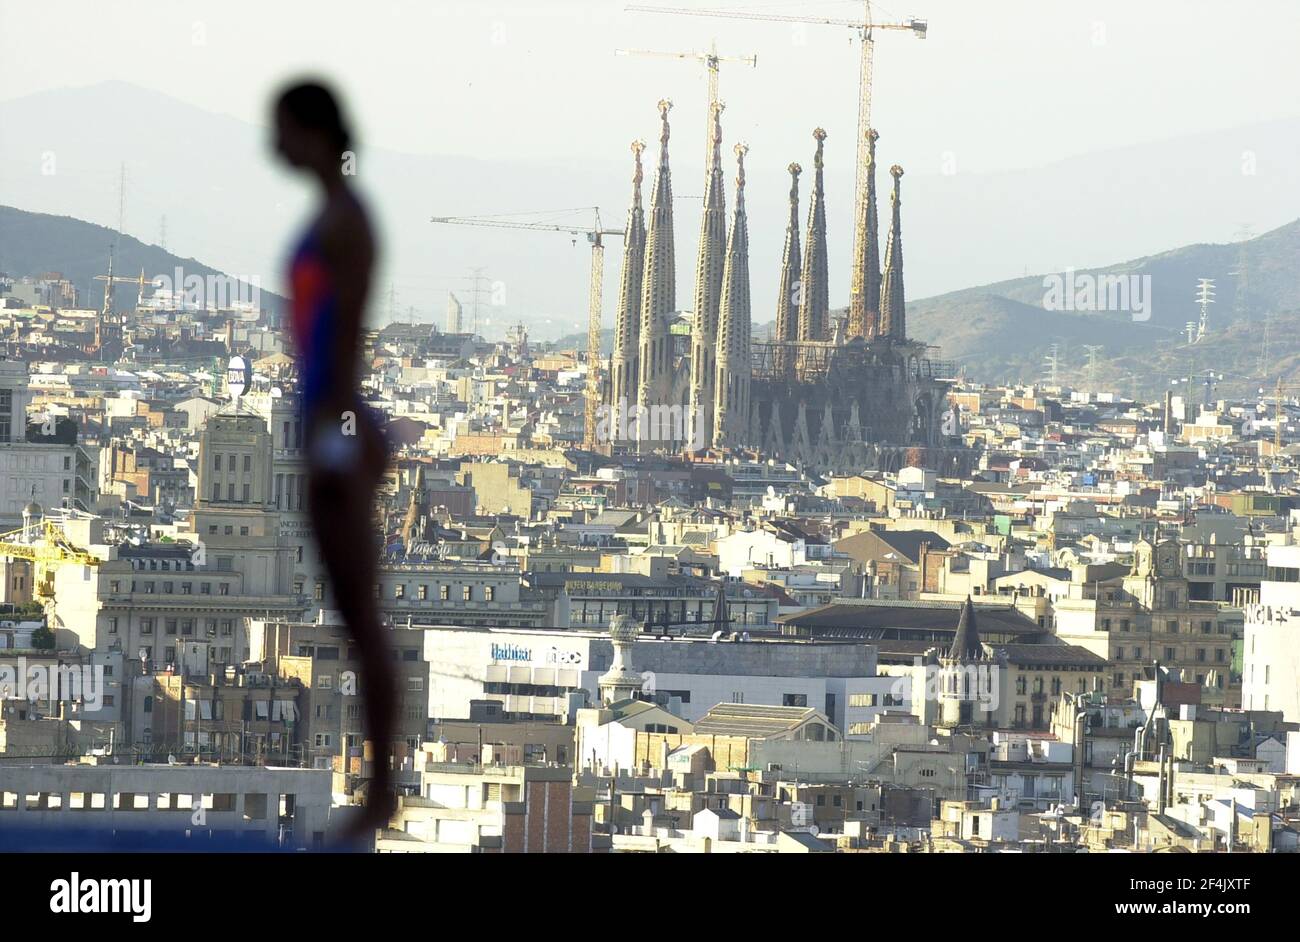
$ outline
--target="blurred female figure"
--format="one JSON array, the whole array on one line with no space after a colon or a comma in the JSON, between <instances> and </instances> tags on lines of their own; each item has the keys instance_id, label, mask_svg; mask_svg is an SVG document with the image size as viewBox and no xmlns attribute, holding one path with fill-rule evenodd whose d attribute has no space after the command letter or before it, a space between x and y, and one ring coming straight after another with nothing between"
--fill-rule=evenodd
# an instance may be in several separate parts
<instances>
[{"instance_id":1,"label":"blurred female figure","mask_svg":"<svg viewBox=\"0 0 1300 942\"><path fill-rule=\"evenodd\" d=\"M284 90L275 106L276 149L287 164L310 175L320 185L321 209L295 249L291 262L292 330L300 365L300 390L312 525L332 586L333 596L359 651L366 732L375 749L374 776L370 782L365 814L356 824L356 833L385 824L394 806L389 760L395 713L395 691L391 655L373 598L378 550L372 518L373 500L389 456L379 420L360 400L360 334L375 256L375 243L365 210L346 181L343 162L353 160L350 137L334 94L320 83L301 83Z\"/></svg>"}]
</instances>

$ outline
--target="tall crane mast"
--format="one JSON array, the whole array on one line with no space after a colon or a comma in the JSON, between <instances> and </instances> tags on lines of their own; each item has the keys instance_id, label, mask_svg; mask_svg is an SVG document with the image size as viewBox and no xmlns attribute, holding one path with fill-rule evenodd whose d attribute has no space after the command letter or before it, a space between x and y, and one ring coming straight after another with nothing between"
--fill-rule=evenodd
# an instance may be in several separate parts
<instances>
[{"instance_id":1,"label":"tall crane mast","mask_svg":"<svg viewBox=\"0 0 1300 942\"><path fill-rule=\"evenodd\" d=\"M928 20L910 17L905 22L889 23L873 23L869 0L863 0L863 17L859 20L758 13L733 9L684 9L671 7L632 5L626 7L627 11L727 18L761 21L845 27L858 31L860 41L860 64L856 167L853 259L860 259L864 253L868 166L870 152L872 81L875 30L907 30L920 39L927 38ZM855 266L853 290L855 294L861 294L860 275Z\"/></svg>"},{"instance_id":2,"label":"tall crane mast","mask_svg":"<svg viewBox=\"0 0 1300 942\"><path fill-rule=\"evenodd\" d=\"M1285 416L1283 405L1284 392L1300 390L1300 384L1292 383L1283 383L1280 376L1274 388L1273 396L1275 409L1274 413L1275 419L1274 442L1274 458L1280 455L1282 446L1282 432Z\"/></svg>"},{"instance_id":3,"label":"tall crane mast","mask_svg":"<svg viewBox=\"0 0 1300 942\"><path fill-rule=\"evenodd\" d=\"M600 332L603 302L604 252L604 236L622 236L626 233L621 229L607 229L602 226L598 207L569 210L562 212L592 212L594 224L589 227L522 221L505 216L431 217L431 223L552 232L585 237L591 246L591 262L588 297L587 349L588 367L584 424L584 448L593 452L598 450L597 433L597 411L599 406L601 373Z\"/></svg>"},{"instance_id":4,"label":"tall crane mast","mask_svg":"<svg viewBox=\"0 0 1300 942\"><path fill-rule=\"evenodd\" d=\"M708 78L708 107L706 111L705 157L704 161L705 173L707 179L712 159L713 135L713 109L719 102L719 81L720 63L725 62L745 63L755 68L757 64L757 55L741 56L722 56L718 54L715 39L707 52L692 51L686 52L666 52L638 49L615 49L615 55L671 58L684 61L691 60L702 62L706 65Z\"/></svg>"}]
</instances>

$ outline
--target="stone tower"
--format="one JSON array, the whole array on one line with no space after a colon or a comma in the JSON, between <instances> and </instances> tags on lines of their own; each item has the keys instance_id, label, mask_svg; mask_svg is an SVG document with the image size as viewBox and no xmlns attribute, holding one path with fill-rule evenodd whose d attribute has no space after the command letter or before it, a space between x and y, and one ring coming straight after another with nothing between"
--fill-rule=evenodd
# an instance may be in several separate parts
<instances>
[{"instance_id":1,"label":"stone tower","mask_svg":"<svg viewBox=\"0 0 1300 942\"><path fill-rule=\"evenodd\" d=\"M813 184L809 207L807 234L805 239L803 265L800 281L799 339L803 341L821 341L830 339L826 230L823 175L823 157L826 132L818 127L813 133L816 143Z\"/></svg>"},{"instance_id":2,"label":"stone tower","mask_svg":"<svg viewBox=\"0 0 1300 942\"><path fill-rule=\"evenodd\" d=\"M727 244L719 317L716 420L713 439L716 447L758 444L745 442L749 428L751 363L750 345L751 311L747 225L744 197L745 178L744 163L747 145L736 144L737 168L735 209Z\"/></svg>"},{"instance_id":3,"label":"stone tower","mask_svg":"<svg viewBox=\"0 0 1300 942\"><path fill-rule=\"evenodd\" d=\"M876 144L879 134L874 128L868 133L868 153L866 167L866 195L861 218L855 221L855 255L853 265L847 335L849 339L860 336L869 340L874 339L878 331L881 278L876 188L875 184Z\"/></svg>"},{"instance_id":4,"label":"stone tower","mask_svg":"<svg viewBox=\"0 0 1300 942\"><path fill-rule=\"evenodd\" d=\"M697 262L691 352L690 398L688 446L699 444L708 445L713 427L717 354L719 305L726 254L727 224L725 209L725 181L721 164L722 131L720 121L723 103L715 102L712 107L712 154L706 183Z\"/></svg>"},{"instance_id":5,"label":"stone tower","mask_svg":"<svg viewBox=\"0 0 1300 942\"><path fill-rule=\"evenodd\" d=\"M637 402L639 414L646 416L646 426L651 415L666 414L664 407L670 406L673 376L671 322L675 308L675 272L672 194L668 152L670 129L668 117L672 104L666 99L659 102L661 121L660 155L650 202L650 216L646 236L641 290L639 360L640 375ZM638 450L649 451L655 445L667 445L672 429L643 427L638 422Z\"/></svg>"},{"instance_id":6,"label":"stone tower","mask_svg":"<svg viewBox=\"0 0 1300 942\"><path fill-rule=\"evenodd\" d=\"M880 297L880 315L879 336L902 341L907 337L906 328L900 205L900 183L903 170L901 166L895 165L889 169L894 181L891 197L891 226L888 237Z\"/></svg>"},{"instance_id":7,"label":"stone tower","mask_svg":"<svg viewBox=\"0 0 1300 942\"><path fill-rule=\"evenodd\" d=\"M989 660L980 641L972 600L968 596L961 609L953 643L945 654L940 656L939 683L938 693L941 703L941 723L945 726L969 725L981 721L978 715L982 693L987 694Z\"/></svg>"},{"instance_id":8,"label":"stone tower","mask_svg":"<svg viewBox=\"0 0 1300 942\"><path fill-rule=\"evenodd\" d=\"M645 244L645 224L642 197L643 170L641 156L646 144L636 139L631 146L635 163L632 198L627 218L611 365L608 404L611 410L628 409L635 405L638 393L641 286ZM611 413L610 420L611 430L619 425Z\"/></svg>"},{"instance_id":9,"label":"stone tower","mask_svg":"<svg viewBox=\"0 0 1300 942\"><path fill-rule=\"evenodd\" d=\"M779 294L776 309L775 335L773 339L778 345L798 340L799 320L801 261L799 226L799 177L803 168L797 163L791 163L788 168L791 178L789 197L789 213L781 264ZM792 375L795 366L791 350L778 346L775 351L775 371L778 376Z\"/></svg>"}]
</instances>

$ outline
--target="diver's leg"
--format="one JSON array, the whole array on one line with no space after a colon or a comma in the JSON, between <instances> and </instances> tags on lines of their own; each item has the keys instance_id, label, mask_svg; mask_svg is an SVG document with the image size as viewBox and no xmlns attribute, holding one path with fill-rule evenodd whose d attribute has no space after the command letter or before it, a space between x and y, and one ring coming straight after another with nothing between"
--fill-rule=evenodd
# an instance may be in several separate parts
<instances>
[{"instance_id":1,"label":"diver's leg","mask_svg":"<svg viewBox=\"0 0 1300 942\"><path fill-rule=\"evenodd\" d=\"M374 772L363 826L378 827L386 821L392 809L390 760L396 710L396 693L390 648L372 596L377 566L377 548L371 520L372 489L365 486L362 476L342 474L332 471L316 471L310 483L310 501L314 530L331 582L336 605L358 647L361 672L360 692L364 704L366 733L375 750Z\"/></svg>"}]
</instances>

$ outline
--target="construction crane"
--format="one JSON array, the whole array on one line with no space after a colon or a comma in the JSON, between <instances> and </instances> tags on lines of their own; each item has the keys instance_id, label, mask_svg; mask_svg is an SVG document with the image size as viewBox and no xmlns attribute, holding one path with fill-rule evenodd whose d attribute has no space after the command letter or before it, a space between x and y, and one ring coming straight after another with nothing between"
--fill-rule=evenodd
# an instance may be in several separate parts
<instances>
[{"instance_id":1,"label":"construction crane","mask_svg":"<svg viewBox=\"0 0 1300 942\"><path fill-rule=\"evenodd\" d=\"M860 259L864 254L868 167L870 153L872 82L874 47L874 30L906 30L920 39L926 39L929 21L914 17L895 23L880 23L872 21L870 0L863 0L863 16L860 20L759 13L733 9L703 9L699 10L629 4L627 11L728 18L761 21L845 27L856 30L860 39L860 68L857 137L853 259ZM854 293L860 297L856 303L864 303L861 298L862 288L857 281L859 275L855 272Z\"/></svg>"},{"instance_id":2,"label":"construction crane","mask_svg":"<svg viewBox=\"0 0 1300 942\"><path fill-rule=\"evenodd\" d=\"M1273 394L1275 409L1274 457L1280 456L1282 445L1282 431L1284 420L1283 400L1284 392L1300 390L1300 384L1294 383L1283 383L1279 377L1275 386Z\"/></svg>"},{"instance_id":3,"label":"construction crane","mask_svg":"<svg viewBox=\"0 0 1300 942\"><path fill-rule=\"evenodd\" d=\"M602 226L598 207L585 207L580 209L558 211L563 213L590 212L593 216L593 226L587 227L559 224L523 221L511 217L521 214L457 217L431 217L431 223L565 233L571 236L584 236L591 246L592 253L589 285L587 339L588 371L586 389L586 406L584 424L584 448L593 452L598 450L596 413L599 406L601 370L600 363L600 332L603 304L604 236L623 236L626 232L621 229L607 229Z\"/></svg>"},{"instance_id":4,"label":"construction crane","mask_svg":"<svg viewBox=\"0 0 1300 942\"><path fill-rule=\"evenodd\" d=\"M615 55L659 57L676 59L684 61L691 60L705 63L708 75L708 107L706 111L706 128L705 143L706 149L704 163L707 178L712 159L713 137L713 119L714 107L719 104L719 67L721 62L737 62L756 67L758 55L742 56L719 56L714 39L708 52L691 51L687 52L665 52L637 49L615 49Z\"/></svg>"},{"instance_id":5,"label":"construction crane","mask_svg":"<svg viewBox=\"0 0 1300 942\"><path fill-rule=\"evenodd\" d=\"M54 594L53 576L58 567L64 565L98 566L100 560L84 550L74 546L58 523L47 519L38 524L34 523L21 529L0 534L0 558L25 560L33 565L33 593L44 598L52 598Z\"/></svg>"}]
</instances>

